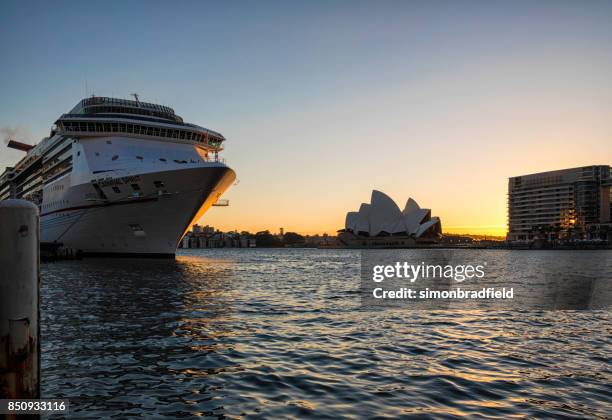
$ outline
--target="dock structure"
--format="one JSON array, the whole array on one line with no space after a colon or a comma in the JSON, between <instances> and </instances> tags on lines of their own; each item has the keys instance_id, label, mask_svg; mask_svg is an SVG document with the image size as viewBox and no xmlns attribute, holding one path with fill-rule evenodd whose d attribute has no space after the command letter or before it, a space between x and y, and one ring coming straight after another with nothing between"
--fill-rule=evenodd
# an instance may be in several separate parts
<instances>
[{"instance_id":1,"label":"dock structure","mask_svg":"<svg viewBox=\"0 0 612 420\"><path fill-rule=\"evenodd\" d=\"M12 398L29 399L40 397L40 362L39 287L39 211L36 205L28 201L11 199L0 202L0 399L8 399Z\"/></svg>"}]
</instances>

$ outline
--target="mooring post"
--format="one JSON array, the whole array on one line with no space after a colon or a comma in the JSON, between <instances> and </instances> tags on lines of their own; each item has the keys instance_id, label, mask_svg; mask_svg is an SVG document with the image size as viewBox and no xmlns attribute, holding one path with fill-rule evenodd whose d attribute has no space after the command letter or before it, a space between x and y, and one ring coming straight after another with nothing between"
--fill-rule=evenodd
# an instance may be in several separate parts
<instances>
[{"instance_id":1,"label":"mooring post","mask_svg":"<svg viewBox=\"0 0 612 420\"><path fill-rule=\"evenodd\" d=\"M33 203L23 200L10 199L0 202L0 399L29 398L40 398L40 353L39 330L39 210Z\"/></svg>"}]
</instances>

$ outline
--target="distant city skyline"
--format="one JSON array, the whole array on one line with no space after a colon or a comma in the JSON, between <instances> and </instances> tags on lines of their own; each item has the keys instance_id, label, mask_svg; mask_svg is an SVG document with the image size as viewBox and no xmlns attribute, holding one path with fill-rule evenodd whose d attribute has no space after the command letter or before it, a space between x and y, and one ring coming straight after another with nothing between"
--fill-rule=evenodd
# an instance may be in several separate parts
<instances>
[{"instance_id":1,"label":"distant city skyline","mask_svg":"<svg viewBox=\"0 0 612 420\"><path fill-rule=\"evenodd\" d=\"M224 195L231 206L213 208L198 222L224 230L276 231L280 228L305 234L334 233L343 227L346 212L369 200L371 189L383 190L399 203L408 196L426 204L441 219L443 232L503 235L506 230L508 179L512 176L591 165L612 164L612 79L612 2L569 2L293 2L106 2L102 3L4 1L0 6L0 50L4 65L0 67L0 126L3 138L14 128L16 139L34 143L47 134L52 123L87 95L126 97L137 91L142 100L172 106L184 119L222 133L228 139L222 154L241 180ZM0 166L11 166L24 154L2 147Z\"/></svg>"}]
</instances>

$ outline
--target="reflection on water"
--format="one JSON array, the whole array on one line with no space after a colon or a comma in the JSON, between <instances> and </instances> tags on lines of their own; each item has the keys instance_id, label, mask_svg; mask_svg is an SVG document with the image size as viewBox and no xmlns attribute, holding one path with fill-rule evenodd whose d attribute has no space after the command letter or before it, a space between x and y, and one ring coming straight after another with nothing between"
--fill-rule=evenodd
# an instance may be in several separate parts
<instances>
[{"instance_id":1,"label":"reflection on water","mask_svg":"<svg viewBox=\"0 0 612 420\"><path fill-rule=\"evenodd\" d=\"M91 259L42 265L43 333L43 397L70 398L72 415L93 417L135 415L177 417L185 416L295 418L311 415L322 418L414 415L418 417L473 415L507 417L520 414L538 417L612 417L610 403L612 322L609 310L570 311L482 310L411 311L404 308L367 310L360 305L360 252L343 250L186 250L176 261ZM546 264L538 252L482 251L495 268L490 273L501 278L544 283L574 269L571 281L579 282L586 271L573 263ZM584 293L559 303L555 307L585 308L610 291L612 253L588 251L564 254L595 267L604 276L583 279Z\"/></svg>"}]
</instances>

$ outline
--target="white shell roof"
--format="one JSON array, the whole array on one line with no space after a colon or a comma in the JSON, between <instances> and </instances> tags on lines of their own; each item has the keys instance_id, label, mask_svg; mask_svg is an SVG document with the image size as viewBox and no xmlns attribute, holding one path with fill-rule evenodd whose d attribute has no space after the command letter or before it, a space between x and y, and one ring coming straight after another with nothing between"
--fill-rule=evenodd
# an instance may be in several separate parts
<instances>
[{"instance_id":1,"label":"white shell roof","mask_svg":"<svg viewBox=\"0 0 612 420\"><path fill-rule=\"evenodd\" d=\"M354 232L370 232L370 214L371 208L370 204L362 203L358 212L356 219Z\"/></svg>"},{"instance_id":2,"label":"white shell roof","mask_svg":"<svg viewBox=\"0 0 612 420\"><path fill-rule=\"evenodd\" d=\"M388 196L380 191L373 190L371 197L371 204L363 203L358 212L349 212L346 216L345 229L354 233L367 232L371 236L375 236L383 232L390 234L404 234L413 235L417 238L432 228L441 231L440 227L436 228L435 226L440 224L440 219L437 217L431 217L431 213L430 209L421 209L414 199L409 198L402 212L395 202Z\"/></svg>"}]
</instances>

